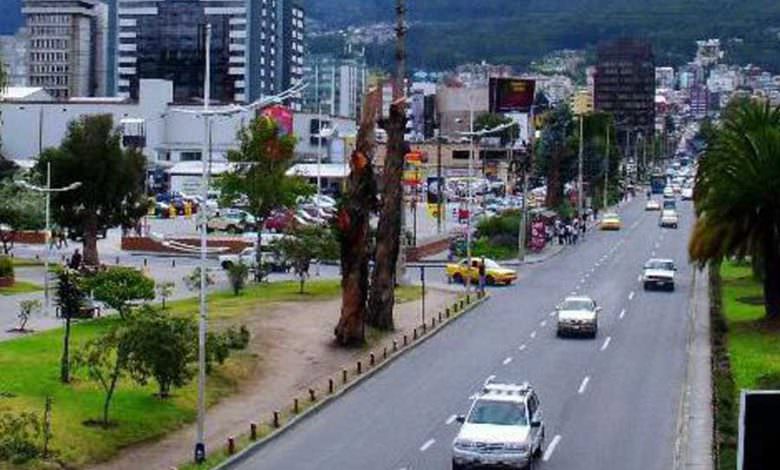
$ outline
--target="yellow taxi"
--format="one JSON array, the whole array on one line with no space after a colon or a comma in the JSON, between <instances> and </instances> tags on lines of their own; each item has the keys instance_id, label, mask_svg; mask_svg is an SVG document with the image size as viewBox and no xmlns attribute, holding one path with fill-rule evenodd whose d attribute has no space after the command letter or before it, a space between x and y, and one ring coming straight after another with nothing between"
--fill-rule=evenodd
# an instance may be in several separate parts
<instances>
[{"instance_id":1,"label":"yellow taxi","mask_svg":"<svg viewBox=\"0 0 780 470\"><path fill-rule=\"evenodd\" d=\"M468 260L464 259L458 263L451 263L446 266L446 271L447 277L450 282L465 283L467 279L471 278L471 283L475 285L479 283L479 268L484 259L485 267L485 282L489 285L495 285L502 284L509 285L517 279L517 272L511 269L505 268L501 266L496 262L490 259L473 257L471 261L471 266L469 269Z\"/></svg>"},{"instance_id":2,"label":"yellow taxi","mask_svg":"<svg viewBox=\"0 0 780 470\"><path fill-rule=\"evenodd\" d=\"M606 213L603 217L600 226L601 230L621 230L622 226L621 220L618 214L614 213Z\"/></svg>"}]
</instances>

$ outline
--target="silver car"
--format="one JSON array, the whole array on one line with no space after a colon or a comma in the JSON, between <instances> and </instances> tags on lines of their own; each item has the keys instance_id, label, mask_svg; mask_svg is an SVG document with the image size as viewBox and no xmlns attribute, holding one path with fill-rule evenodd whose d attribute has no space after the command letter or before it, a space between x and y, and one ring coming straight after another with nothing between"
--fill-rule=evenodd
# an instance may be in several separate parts
<instances>
[{"instance_id":1,"label":"silver car","mask_svg":"<svg viewBox=\"0 0 780 470\"><path fill-rule=\"evenodd\" d=\"M460 430L453 442L452 469L457 470L477 466L481 467L490 466L518 469L530 469L543 452L545 429L539 398L528 382L520 385L512 384L486 383L474 400L468 414L457 418L462 425Z\"/></svg>"},{"instance_id":2,"label":"silver car","mask_svg":"<svg viewBox=\"0 0 780 470\"><path fill-rule=\"evenodd\" d=\"M598 328L598 315L601 309L591 297L580 296L582 297L568 297L557 308L557 336L561 337L567 334L582 334L589 335L594 338L597 336Z\"/></svg>"}]
</instances>

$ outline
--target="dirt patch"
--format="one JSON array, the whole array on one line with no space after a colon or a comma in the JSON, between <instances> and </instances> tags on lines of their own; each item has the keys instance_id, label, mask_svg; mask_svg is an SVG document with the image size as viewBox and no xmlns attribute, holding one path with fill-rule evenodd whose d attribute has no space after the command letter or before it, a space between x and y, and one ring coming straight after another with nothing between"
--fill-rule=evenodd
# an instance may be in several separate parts
<instances>
[{"instance_id":1,"label":"dirt patch","mask_svg":"<svg viewBox=\"0 0 780 470\"><path fill-rule=\"evenodd\" d=\"M334 343L333 329L338 320L341 299L334 299L329 301L315 302L281 303L262 307L237 321L241 324L245 324L253 336L248 351L262 358L251 377L240 384L241 391L209 409L206 424L206 446L211 450L223 447L227 437L248 432L250 420L268 421L274 410L290 408L294 397L303 399L311 387L323 392L329 378L338 379L343 368L354 369L357 360L366 359L369 349L341 349ZM195 426L189 425L155 442L141 444L122 450L115 459L91 468L103 470L124 470L137 469L140 461L147 469L166 469L188 461L191 457ZM379 355L384 347L391 347L393 339L409 333L421 324L421 302L407 302L396 307L396 333L379 339L372 347ZM456 293L430 289L426 296L426 308L429 316L443 309L455 300Z\"/></svg>"}]
</instances>

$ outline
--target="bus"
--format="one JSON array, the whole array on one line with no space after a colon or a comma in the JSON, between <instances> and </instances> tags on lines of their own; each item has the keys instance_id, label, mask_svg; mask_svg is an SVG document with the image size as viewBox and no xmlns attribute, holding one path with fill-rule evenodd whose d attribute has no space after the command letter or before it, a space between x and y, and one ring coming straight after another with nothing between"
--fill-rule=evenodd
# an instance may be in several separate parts
<instances>
[{"instance_id":1,"label":"bus","mask_svg":"<svg viewBox=\"0 0 780 470\"><path fill-rule=\"evenodd\" d=\"M652 194L663 194L664 189L667 184L667 178L665 174L659 173L654 173L651 177L650 181Z\"/></svg>"}]
</instances>

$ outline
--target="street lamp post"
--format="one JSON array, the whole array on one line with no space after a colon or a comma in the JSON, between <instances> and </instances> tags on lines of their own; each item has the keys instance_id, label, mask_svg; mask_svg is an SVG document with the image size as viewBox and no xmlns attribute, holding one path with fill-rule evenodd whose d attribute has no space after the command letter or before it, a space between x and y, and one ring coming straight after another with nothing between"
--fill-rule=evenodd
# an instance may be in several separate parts
<instances>
[{"instance_id":1,"label":"street lamp post","mask_svg":"<svg viewBox=\"0 0 780 470\"><path fill-rule=\"evenodd\" d=\"M44 288L45 310L49 313L51 301L49 275L49 269L51 249L51 245L50 241L51 235L50 218L51 194L56 193L67 192L78 188L83 184L80 182L75 182L67 186L60 188L51 188L51 162L47 162L46 186L42 187L33 185L25 181L18 181L18 185L27 189L45 194L45 236L46 254L44 264Z\"/></svg>"},{"instance_id":2,"label":"street lamp post","mask_svg":"<svg viewBox=\"0 0 780 470\"><path fill-rule=\"evenodd\" d=\"M467 224L466 243L468 270L470 271L472 265L471 234L471 226L473 202L473 168L474 146L474 112L471 95L469 95L469 117L470 149L468 163L467 207ZM471 288L471 275L466 275L466 289L468 293Z\"/></svg>"},{"instance_id":3,"label":"street lamp post","mask_svg":"<svg viewBox=\"0 0 780 470\"><path fill-rule=\"evenodd\" d=\"M518 258L520 262L524 262L526 254L527 237L529 213L529 199L528 195L530 183L530 173L534 158L536 133L534 115L534 110L532 105L529 115L529 132L528 139L529 147L526 151L526 160L523 173L523 202L521 216L521 220L518 237Z\"/></svg>"},{"instance_id":4,"label":"street lamp post","mask_svg":"<svg viewBox=\"0 0 780 470\"><path fill-rule=\"evenodd\" d=\"M584 116L581 112L579 115L579 141L578 164L578 188L577 192L578 196L577 203L577 216L582 217L584 213L584 189L583 174L584 148Z\"/></svg>"}]
</instances>

